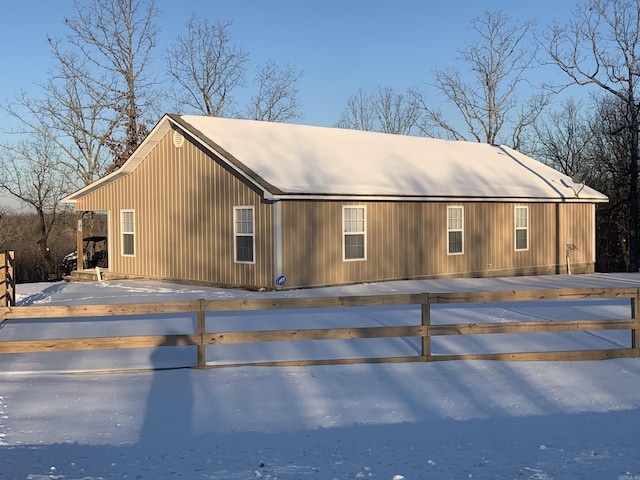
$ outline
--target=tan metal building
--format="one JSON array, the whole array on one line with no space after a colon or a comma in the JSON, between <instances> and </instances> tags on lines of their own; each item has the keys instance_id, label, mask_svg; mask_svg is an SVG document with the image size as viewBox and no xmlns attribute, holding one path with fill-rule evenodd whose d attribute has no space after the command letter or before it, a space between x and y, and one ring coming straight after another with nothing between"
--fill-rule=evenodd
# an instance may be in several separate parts
<instances>
[{"instance_id":1,"label":"tan metal building","mask_svg":"<svg viewBox=\"0 0 640 480\"><path fill-rule=\"evenodd\" d=\"M64 199L75 204L78 220L88 210L108 213L109 266L105 276L154 278L244 288L294 288L401 279L521 275L593 272L595 261L595 204L608 201L604 195L508 147L320 127L195 116L165 115L122 168Z\"/></svg>"}]
</instances>

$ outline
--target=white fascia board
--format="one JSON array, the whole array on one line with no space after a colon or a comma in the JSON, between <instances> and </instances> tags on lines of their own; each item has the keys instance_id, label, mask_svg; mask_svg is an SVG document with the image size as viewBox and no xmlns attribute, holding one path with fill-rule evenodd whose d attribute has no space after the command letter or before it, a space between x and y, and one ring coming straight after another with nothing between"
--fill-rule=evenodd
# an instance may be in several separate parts
<instances>
[{"instance_id":1,"label":"white fascia board","mask_svg":"<svg viewBox=\"0 0 640 480\"><path fill-rule=\"evenodd\" d=\"M515 197L470 197L406 196L354 195L337 195L333 194L329 195L315 194L286 194L284 195L270 195L269 199L274 201L281 200L321 200L344 201L380 201L413 202L458 202L515 203L607 203L609 199L567 198L537 198Z\"/></svg>"}]
</instances>

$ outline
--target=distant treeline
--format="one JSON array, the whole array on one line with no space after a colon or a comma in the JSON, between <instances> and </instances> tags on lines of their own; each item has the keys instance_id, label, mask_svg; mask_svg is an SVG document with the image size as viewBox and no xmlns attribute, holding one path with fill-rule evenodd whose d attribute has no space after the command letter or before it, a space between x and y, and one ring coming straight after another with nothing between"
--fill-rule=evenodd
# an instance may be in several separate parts
<instances>
[{"instance_id":1,"label":"distant treeline","mask_svg":"<svg viewBox=\"0 0 640 480\"><path fill-rule=\"evenodd\" d=\"M47 243L50 252L57 267L56 272L48 272L43 257L39 242L41 238L40 229L40 220L37 214L5 212L0 215L0 250L15 250L15 275L16 283L25 283L60 279L60 265L64 256L76 249L75 214L70 213L57 214L57 218L52 226Z\"/></svg>"}]
</instances>

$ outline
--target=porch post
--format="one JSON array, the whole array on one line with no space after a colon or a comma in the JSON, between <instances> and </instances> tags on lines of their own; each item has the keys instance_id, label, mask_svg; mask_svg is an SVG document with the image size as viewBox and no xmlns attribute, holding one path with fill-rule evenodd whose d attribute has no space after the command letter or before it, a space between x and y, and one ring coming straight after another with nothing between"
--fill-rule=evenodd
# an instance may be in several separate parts
<instances>
[{"instance_id":1,"label":"porch post","mask_svg":"<svg viewBox=\"0 0 640 480\"><path fill-rule=\"evenodd\" d=\"M77 257L77 261L76 270L79 271L84 269L84 263L83 240L83 221L84 211L76 211L76 222L77 234L76 239Z\"/></svg>"}]
</instances>

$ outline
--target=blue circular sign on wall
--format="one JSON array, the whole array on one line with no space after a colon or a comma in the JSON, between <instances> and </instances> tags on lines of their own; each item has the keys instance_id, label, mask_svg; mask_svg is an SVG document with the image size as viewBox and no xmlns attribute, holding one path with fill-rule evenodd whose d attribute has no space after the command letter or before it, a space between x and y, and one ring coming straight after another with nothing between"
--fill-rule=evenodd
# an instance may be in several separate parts
<instances>
[{"instance_id":1,"label":"blue circular sign on wall","mask_svg":"<svg viewBox=\"0 0 640 480\"><path fill-rule=\"evenodd\" d=\"M283 286L286 282L286 276L284 275L282 275L277 278L276 282L278 286Z\"/></svg>"}]
</instances>

